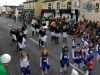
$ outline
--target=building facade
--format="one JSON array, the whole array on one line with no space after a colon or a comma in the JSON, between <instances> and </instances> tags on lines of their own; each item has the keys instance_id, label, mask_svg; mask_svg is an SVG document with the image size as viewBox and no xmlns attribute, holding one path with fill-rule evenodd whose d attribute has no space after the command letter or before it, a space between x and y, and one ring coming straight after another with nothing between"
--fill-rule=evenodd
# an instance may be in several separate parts
<instances>
[{"instance_id":1,"label":"building facade","mask_svg":"<svg viewBox=\"0 0 100 75\"><path fill-rule=\"evenodd\" d=\"M41 14L42 4L42 0L28 0L23 3L24 5L24 11L26 15L31 14L36 17L40 16Z\"/></svg>"},{"instance_id":2,"label":"building facade","mask_svg":"<svg viewBox=\"0 0 100 75\"><path fill-rule=\"evenodd\" d=\"M100 18L98 15L100 15L100 10L99 6L100 0L44 0L44 2L42 4L42 15L44 16L48 16L52 15L52 10L55 17L57 16L58 18L59 16L63 17L64 16L69 18L70 19L75 19L76 21L83 20L85 18L89 20L93 20L92 21L96 19L98 22Z\"/></svg>"}]
</instances>

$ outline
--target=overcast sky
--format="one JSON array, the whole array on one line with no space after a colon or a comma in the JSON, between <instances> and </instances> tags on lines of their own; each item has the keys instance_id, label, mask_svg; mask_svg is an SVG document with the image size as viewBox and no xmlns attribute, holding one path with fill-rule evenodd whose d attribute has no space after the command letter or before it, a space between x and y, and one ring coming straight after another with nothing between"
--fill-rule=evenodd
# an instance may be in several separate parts
<instances>
[{"instance_id":1,"label":"overcast sky","mask_svg":"<svg viewBox=\"0 0 100 75\"><path fill-rule=\"evenodd\" d=\"M21 4L25 1L27 0L0 0L0 6L5 5L6 5L7 2L7 5L17 5Z\"/></svg>"}]
</instances>

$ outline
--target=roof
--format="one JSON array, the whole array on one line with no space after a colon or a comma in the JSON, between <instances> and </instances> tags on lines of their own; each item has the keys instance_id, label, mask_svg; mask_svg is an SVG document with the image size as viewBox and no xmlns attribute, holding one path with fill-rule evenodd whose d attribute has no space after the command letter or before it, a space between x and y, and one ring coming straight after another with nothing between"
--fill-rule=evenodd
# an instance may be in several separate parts
<instances>
[{"instance_id":1,"label":"roof","mask_svg":"<svg viewBox=\"0 0 100 75\"><path fill-rule=\"evenodd\" d=\"M18 6L12 5L2 5L5 7L16 7Z\"/></svg>"},{"instance_id":2,"label":"roof","mask_svg":"<svg viewBox=\"0 0 100 75\"><path fill-rule=\"evenodd\" d=\"M24 8L23 4L22 6L17 6L18 11L19 10L23 10Z\"/></svg>"},{"instance_id":3,"label":"roof","mask_svg":"<svg viewBox=\"0 0 100 75\"><path fill-rule=\"evenodd\" d=\"M35 2L39 0L30 0L28 1L22 2L25 3Z\"/></svg>"},{"instance_id":4,"label":"roof","mask_svg":"<svg viewBox=\"0 0 100 75\"><path fill-rule=\"evenodd\" d=\"M42 2L51 2L56 1L58 0L45 0Z\"/></svg>"}]
</instances>

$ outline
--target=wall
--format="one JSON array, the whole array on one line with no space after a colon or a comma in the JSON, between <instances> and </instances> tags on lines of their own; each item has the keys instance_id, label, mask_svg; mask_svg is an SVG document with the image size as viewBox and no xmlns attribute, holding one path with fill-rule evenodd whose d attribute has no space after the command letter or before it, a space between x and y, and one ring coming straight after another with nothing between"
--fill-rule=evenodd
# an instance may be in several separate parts
<instances>
[{"instance_id":1,"label":"wall","mask_svg":"<svg viewBox=\"0 0 100 75\"><path fill-rule=\"evenodd\" d=\"M41 15L42 5L43 0L37 0L39 1L35 2L35 16L37 17Z\"/></svg>"},{"instance_id":2,"label":"wall","mask_svg":"<svg viewBox=\"0 0 100 75\"><path fill-rule=\"evenodd\" d=\"M83 7L82 8L83 9L79 12L82 13L83 16L84 13L84 17L89 20L96 21L100 21L100 15L99 17L100 13L100 4L99 5L99 12L95 12L95 10L90 11L92 12L87 12L85 8L84 10ZM100 2L100 0L94 0L96 1L91 1L93 5L96 5L96 3L100 3ZM86 3L90 0L83 0L82 2L82 7L83 5L83 3ZM82 21L83 19L81 15L81 17Z\"/></svg>"},{"instance_id":3,"label":"wall","mask_svg":"<svg viewBox=\"0 0 100 75\"><path fill-rule=\"evenodd\" d=\"M34 9L34 6L35 2L32 2L28 3L24 3L24 9Z\"/></svg>"}]
</instances>

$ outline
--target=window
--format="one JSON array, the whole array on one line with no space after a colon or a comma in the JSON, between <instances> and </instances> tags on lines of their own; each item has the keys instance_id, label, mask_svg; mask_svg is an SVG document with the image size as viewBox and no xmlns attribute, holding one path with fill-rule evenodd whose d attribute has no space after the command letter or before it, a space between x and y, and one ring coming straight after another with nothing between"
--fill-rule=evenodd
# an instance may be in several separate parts
<instances>
[{"instance_id":1,"label":"window","mask_svg":"<svg viewBox=\"0 0 100 75\"><path fill-rule=\"evenodd\" d=\"M60 8L60 2L58 2L57 5L57 10L61 9Z\"/></svg>"},{"instance_id":2,"label":"window","mask_svg":"<svg viewBox=\"0 0 100 75\"><path fill-rule=\"evenodd\" d=\"M67 9L71 9L71 2L67 2Z\"/></svg>"},{"instance_id":3,"label":"window","mask_svg":"<svg viewBox=\"0 0 100 75\"><path fill-rule=\"evenodd\" d=\"M53 8L51 7L51 3L48 4L48 9L49 9Z\"/></svg>"},{"instance_id":4,"label":"window","mask_svg":"<svg viewBox=\"0 0 100 75\"><path fill-rule=\"evenodd\" d=\"M96 3L96 5L95 12L99 12L99 3Z\"/></svg>"}]
</instances>

